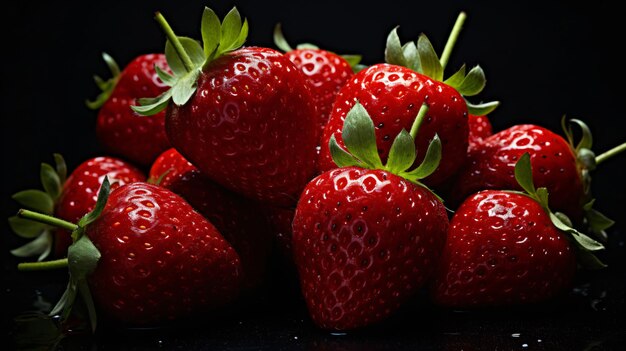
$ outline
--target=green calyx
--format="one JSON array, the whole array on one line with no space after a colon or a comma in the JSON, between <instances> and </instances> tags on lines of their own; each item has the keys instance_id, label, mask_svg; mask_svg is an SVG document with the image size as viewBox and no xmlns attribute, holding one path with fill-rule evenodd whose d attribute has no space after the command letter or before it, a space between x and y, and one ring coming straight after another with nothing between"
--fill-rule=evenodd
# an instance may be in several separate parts
<instances>
[{"instance_id":1,"label":"green calyx","mask_svg":"<svg viewBox=\"0 0 626 351\"><path fill-rule=\"evenodd\" d=\"M345 150L338 144L334 134L331 136L329 144L332 160L340 167L356 166L361 168L385 170L427 188L420 180L430 176L437 168L441 159L441 142L437 134L431 141L422 162L417 168L411 169L416 159L415 137L422 122L428 110L428 106L423 104L417 116L410 133L404 129L396 136L389 153L387 163L383 166L377 147L374 123L365 109L358 101L347 114L341 135L347 150Z\"/></svg>"},{"instance_id":2,"label":"green calyx","mask_svg":"<svg viewBox=\"0 0 626 351\"><path fill-rule=\"evenodd\" d=\"M294 50L285 38L282 32L282 27L280 23L277 23L274 29L273 35L273 39L276 46L281 50L286 53ZM368 66L361 64L362 56L360 55L339 55L348 62L354 73L356 73ZM321 49L314 44L308 43L297 44L296 49L299 50L311 49L316 50Z\"/></svg>"},{"instance_id":3,"label":"green calyx","mask_svg":"<svg viewBox=\"0 0 626 351\"><path fill-rule=\"evenodd\" d=\"M244 43L248 34L248 23L246 19L242 20L238 10L234 7L221 21L212 9L205 7L201 23L202 46L198 41L187 37L177 36L161 14L157 13L155 18L167 36L165 51L166 61L174 74L170 74L155 66L156 72L163 82L171 88L156 98L143 98L138 100L139 105L130 107L140 115L153 115L165 109L170 101L179 106L184 105L195 93L197 86L197 80L203 68L214 60L227 53L239 49Z\"/></svg>"},{"instance_id":4,"label":"green calyx","mask_svg":"<svg viewBox=\"0 0 626 351\"><path fill-rule=\"evenodd\" d=\"M548 206L548 190L544 187L536 189L534 185L530 157L529 153L524 153L515 166L515 177L518 183L529 197L537 201L549 216L551 221L556 228L567 234L574 244L581 264L588 268L594 269L606 267L593 253L604 249L604 245L598 241L575 229L567 216L559 212L553 213Z\"/></svg>"},{"instance_id":5,"label":"green calyx","mask_svg":"<svg viewBox=\"0 0 626 351\"><path fill-rule=\"evenodd\" d=\"M99 108L108 100L117 84L119 77L121 73L120 69L118 65L112 57L106 53L103 53L102 56L111 73L112 77L110 79L106 80L97 75L93 77L96 84L100 89L101 93L97 96L95 100L87 100L85 103L89 108L94 110Z\"/></svg>"},{"instance_id":6,"label":"green calyx","mask_svg":"<svg viewBox=\"0 0 626 351\"><path fill-rule=\"evenodd\" d=\"M593 208L595 202L591 190L591 183L592 181L591 172L595 170L598 165L626 150L626 142L598 156L592 151L593 139L592 134L589 128L583 121L576 119L570 119L569 124L564 115L561 120L561 125L570 146L577 159L577 163L583 184L584 197L583 199L584 223L590 233L597 239L605 243L607 239L606 229L612 226L615 222ZM577 125L581 131L581 138L576 144L572 125Z\"/></svg>"},{"instance_id":7,"label":"green calyx","mask_svg":"<svg viewBox=\"0 0 626 351\"><path fill-rule=\"evenodd\" d=\"M486 80L483 69L477 65L467 72L465 65L444 81L444 71L463 24L467 15L462 11L458 17L440 58L425 34L421 34L416 42L410 42L402 44L397 32L397 27L392 30L387 38L385 53L385 61L390 64L406 67L427 76L436 81L442 82L456 89L462 96L466 97L478 95L485 88ZM474 104L465 99L470 114L477 115L486 115L491 112L500 104L496 101Z\"/></svg>"},{"instance_id":8,"label":"green calyx","mask_svg":"<svg viewBox=\"0 0 626 351\"><path fill-rule=\"evenodd\" d=\"M68 266L70 278L65 292L48 315L53 316L60 315L63 322L67 320L72 310L76 297L80 295L88 311L92 331L96 331L97 319L95 307L87 281L88 276L92 274L96 268L101 255L86 233L86 228L100 216L106 204L110 191L110 183L106 175L99 191L97 201L93 210L82 217L77 224L70 223L45 214L21 209L17 217L51 226L63 228L72 231L73 244L68 249L67 259L53 261L21 264L17 267L23 271L29 271L53 269Z\"/></svg>"},{"instance_id":9,"label":"green calyx","mask_svg":"<svg viewBox=\"0 0 626 351\"><path fill-rule=\"evenodd\" d=\"M52 215L54 211L55 205L60 195L67 176L67 166L61 154L53 154L55 162L55 167L45 163L41 163L40 176L43 190L32 189L26 190L13 194L12 198L22 206L48 215ZM26 244L18 248L11 250L12 255L19 257L29 257L38 256L37 261L42 261L50 255L52 248L53 240L52 227L41 223L21 218L17 216L12 216L8 220L10 226L14 233L23 238L32 240Z\"/></svg>"}]
</instances>

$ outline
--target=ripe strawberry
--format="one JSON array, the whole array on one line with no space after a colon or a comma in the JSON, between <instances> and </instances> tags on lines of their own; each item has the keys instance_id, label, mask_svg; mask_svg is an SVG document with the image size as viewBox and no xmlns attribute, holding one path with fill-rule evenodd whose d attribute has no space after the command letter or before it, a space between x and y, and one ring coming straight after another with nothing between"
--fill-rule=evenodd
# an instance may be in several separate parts
<instances>
[{"instance_id":1,"label":"ripe strawberry","mask_svg":"<svg viewBox=\"0 0 626 351\"><path fill-rule=\"evenodd\" d=\"M212 223L237 252L242 262L244 279L244 283L247 288L254 288L261 284L265 275L267 262L271 247L271 241L267 221L263 215L260 206L220 186L204 175L173 148L158 156L150 170L150 179L154 181L162 177L158 185L166 188L181 196L197 211Z\"/></svg>"},{"instance_id":2,"label":"ripe strawberry","mask_svg":"<svg viewBox=\"0 0 626 351\"><path fill-rule=\"evenodd\" d=\"M593 200L590 190L590 172L595 168L598 159L603 161L608 158L607 154L613 155L619 152L622 145L600 156L596 157L591 150L591 133L586 125L581 121L573 119L571 122L580 126L583 132L583 137L580 143L574 147L572 130L563 123L563 127L566 132L567 140L545 128L529 124L513 126L486 138L471 150L466 165L457 176L452 192L455 198L454 202L459 203L467 196L482 189L521 189L514 177L514 166L523 153L529 152L532 164L534 183L541 187L546 187L550 193L550 207L554 210L566 214L575 223L580 224L583 219L590 227L591 233L600 239L604 236L603 231L610 226L613 222L591 208Z\"/></svg>"},{"instance_id":3,"label":"ripe strawberry","mask_svg":"<svg viewBox=\"0 0 626 351\"><path fill-rule=\"evenodd\" d=\"M423 164L413 171L406 171L413 165L415 158L414 138L404 130L396 137L386 166L382 165L377 152L374 125L363 107L357 103L347 116L342 135L351 155L340 148L333 137L331 143L333 158L341 168L325 172L311 181L306 187L298 203L293 224L293 250L304 297L313 320L321 328L335 330L354 329L382 321L394 312L420 289L432 273L445 241L448 219L445 208L437 197L417 181L434 171L441 156L441 144L436 135Z\"/></svg>"},{"instance_id":4,"label":"ripe strawberry","mask_svg":"<svg viewBox=\"0 0 626 351\"><path fill-rule=\"evenodd\" d=\"M96 306L117 323L139 325L154 324L176 319L220 307L234 299L239 290L241 265L237 254L210 222L203 217L179 196L164 188L143 182L137 182L118 187L108 195L109 183L105 179L95 209L80 220L77 225L57 220L56 224L72 230L75 241L68 250L68 266L70 273L70 282L66 292L50 314L54 315L61 313L62 319L67 319L78 292L88 308L92 329L96 326ZM52 224L51 217L22 210L20 216Z\"/></svg>"},{"instance_id":5,"label":"ripe strawberry","mask_svg":"<svg viewBox=\"0 0 626 351\"><path fill-rule=\"evenodd\" d=\"M113 188L129 183L145 180L145 175L131 164L113 157L94 157L83 162L66 178L67 168L62 155L54 154L56 164L55 168L43 162L41 168L41 179L45 192L38 190L29 190L18 192L12 197L21 205L39 212L52 215L67 221L76 222L87 213L94 209L96 202L97 194L105 176L109 178ZM16 217L11 217L9 221L14 232L23 237L36 239L20 248L11 251L14 255L24 257L39 255L39 260L46 258L51 251L54 240L54 254L58 257L64 257L67 253L67 249L72 242L69 231L61 229L53 229L38 223L21 219Z\"/></svg>"},{"instance_id":6,"label":"ripe strawberry","mask_svg":"<svg viewBox=\"0 0 626 351\"><path fill-rule=\"evenodd\" d=\"M320 155L318 165L321 171L336 167L331 159L328 143L332 134L340 134L347 113L357 100L369 111L376 127L376 134L379 153L383 160L387 159L394 136L398 134L402 128L409 129L413 123L420 107L425 102L429 108L417 140L418 162L423 158L429 142L436 132L440 137L443 145L442 160L438 169L425 182L433 186L441 184L453 174L465 161L468 144L468 113L485 115L496 107L498 103L490 103L477 106L470 104L464 100L463 96L477 95L484 88L485 78L482 69L477 66L466 74L464 66L447 80L443 81L443 71L450 52L445 53L440 60L426 36L422 35L416 44L411 42L402 47L395 28L387 38L386 58L387 64L376 64L357 73L339 92L322 138ZM463 20L464 16L460 16L459 21Z\"/></svg>"},{"instance_id":7,"label":"ripe strawberry","mask_svg":"<svg viewBox=\"0 0 626 351\"><path fill-rule=\"evenodd\" d=\"M287 57L273 49L258 47L239 48L245 40L248 29L247 21L242 22L236 8L226 15L222 25L213 11L206 7L202 21L204 49L194 40L175 36L164 18L158 13L157 18L169 36L165 52L174 76L162 74L162 79L173 87L158 98L140 100L141 106L134 106L135 111L145 114L156 113L167 106L166 129L172 145L187 159L213 180L250 198L280 206L294 205L300 193L314 172L315 149L318 139L317 118L311 94L302 74Z\"/></svg>"},{"instance_id":8,"label":"ripe strawberry","mask_svg":"<svg viewBox=\"0 0 626 351\"><path fill-rule=\"evenodd\" d=\"M468 149L471 150L479 144L483 142L483 140L493 134L492 130L492 126L487 116L477 116L469 113L468 118L469 127L468 144Z\"/></svg>"},{"instance_id":9,"label":"ripe strawberry","mask_svg":"<svg viewBox=\"0 0 626 351\"><path fill-rule=\"evenodd\" d=\"M304 73L307 81L310 85L315 105L318 110L320 131L323 131L324 127L328 121L331 110L337 94L340 89L354 74L353 69L358 70L363 67L359 63L362 57L358 55L339 55L330 51L321 49L314 45L310 44L300 44L294 50L287 42L282 33L280 24L277 24L274 31L274 41L277 47L284 51L286 56Z\"/></svg>"},{"instance_id":10,"label":"ripe strawberry","mask_svg":"<svg viewBox=\"0 0 626 351\"><path fill-rule=\"evenodd\" d=\"M103 91L94 102L88 102L88 106L93 109L99 109L97 118L96 131L98 139L106 152L118 156L141 165L149 165L162 152L170 147L164 127L165 113L156 114L148 118L142 118L132 111L131 106L136 104L137 99L144 97L156 97L169 88L159 79L155 66L165 71L169 70L164 54L149 54L141 55L132 60L121 72L114 60L108 54L103 54L104 59L111 71L113 77L106 82L96 76L96 82Z\"/></svg>"},{"instance_id":11,"label":"ripe strawberry","mask_svg":"<svg viewBox=\"0 0 626 351\"><path fill-rule=\"evenodd\" d=\"M293 232L292 225L295 213L295 208L290 208L270 207L266 209L266 215L270 224L270 227L277 246L283 258L286 258L288 262L292 262L293 258L292 242Z\"/></svg>"},{"instance_id":12,"label":"ripe strawberry","mask_svg":"<svg viewBox=\"0 0 626 351\"><path fill-rule=\"evenodd\" d=\"M516 178L527 193L497 190L485 190L472 195L462 204L453 217L445 248L436 274L432 284L432 295L435 302L448 307L463 308L521 304L543 301L556 297L571 287L576 268L575 252L584 254L587 263L601 264L590 252L604 248L601 244L571 228L548 209L548 194L545 188L535 190L529 156L526 152L519 160L515 169Z\"/></svg>"}]
</instances>

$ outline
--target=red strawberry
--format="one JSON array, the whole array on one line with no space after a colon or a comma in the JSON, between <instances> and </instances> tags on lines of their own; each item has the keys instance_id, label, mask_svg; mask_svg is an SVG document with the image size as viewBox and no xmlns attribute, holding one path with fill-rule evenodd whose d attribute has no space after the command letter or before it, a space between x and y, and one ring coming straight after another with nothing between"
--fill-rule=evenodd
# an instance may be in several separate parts
<instances>
[{"instance_id":1,"label":"red strawberry","mask_svg":"<svg viewBox=\"0 0 626 351\"><path fill-rule=\"evenodd\" d=\"M181 45L167 45L165 51L174 76L165 76L164 81L173 87L158 98L142 100L143 106L134 106L136 111L146 114L156 113L167 106L166 127L169 139L180 153L213 180L250 198L280 206L294 205L300 193L314 172L315 149L318 139L317 119L311 94L302 74L287 57L273 49L257 47L239 48L245 40L248 28L247 21L242 22L236 8L227 14L222 25L213 11L206 7L202 22L204 49L194 40L175 36L160 13L157 18L168 35L168 43L176 43Z\"/></svg>"},{"instance_id":2,"label":"red strawberry","mask_svg":"<svg viewBox=\"0 0 626 351\"><path fill-rule=\"evenodd\" d=\"M267 221L263 215L260 206L222 187L206 177L173 148L171 148L159 156L155 161L150 171L150 179L156 180L162 176L159 185L169 189L182 197L196 210L212 223L224 237L236 250L241 260L244 272L244 283L246 287L251 288L258 286L263 280L270 251L271 243Z\"/></svg>"},{"instance_id":3,"label":"red strawberry","mask_svg":"<svg viewBox=\"0 0 626 351\"><path fill-rule=\"evenodd\" d=\"M272 232L279 250L286 260L291 263L293 255L292 246L292 242L293 232L292 225L295 213L295 208L287 208L271 207L266 210L266 215L270 224Z\"/></svg>"},{"instance_id":4,"label":"red strawberry","mask_svg":"<svg viewBox=\"0 0 626 351\"><path fill-rule=\"evenodd\" d=\"M609 227L613 222L591 208L593 200L590 190L590 179L589 172L594 169L599 160L601 162L623 150L624 144L597 157L591 151L591 134L587 126L579 120L571 120L583 129L583 137L580 143L574 146L571 128L565 126L565 120L563 124L568 140L542 127L530 124L513 126L487 138L470 150L468 162L457 176L452 192L456 203L460 203L466 196L483 189L521 189L514 178L514 166L522 154L529 152L532 164L534 181L537 186L546 187L550 193L550 206L553 210L564 213L579 225L583 219L590 227L591 233L601 239L604 235L603 230Z\"/></svg>"},{"instance_id":5,"label":"red strawberry","mask_svg":"<svg viewBox=\"0 0 626 351\"><path fill-rule=\"evenodd\" d=\"M322 131L328 120L337 94L341 87L354 75L353 66L358 70L361 57L357 55L339 55L330 51L321 49L314 45L310 44L300 44L294 49L288 44L282 33L280 23L275 27L274 34L274 41L277 47L284 51L286 56L303 72L307 80L310 84L315 105L318 109L320 130Z\"/></svg>"},{"instance_id":6,"label":"red strawberry","mask_svg":"<svg viewBox=\"0 0 626 351\"><path fill-rule=\"evenodd\" d=\"M332 138L333 158L341 168L323 173L308 184L298 203L293 224L293 249L302 289L312 319L321 328L335 330L355 329L382 321L393 313L423 286L433 271L444 243L448 226L448 219L445 208L437 197L416 181L434 171L440 158L441 144L436 136L423 164L413 171L408 171L415 161L414 140L404 129L396 138L387 164L383 166L377 153L374 125L363 107L358 103L348 114L342 136L351 154L344 152ZM349 164L364 166L369 168L354 167Z\"/></svg>"},{"instance_id":7,"label":"red strawberry","mask_svg":"<svg viewBox=\"0 0 626 351\"><path fill-rule=\"evenodd\" d=\"M468 118L469 133L468 138L468 146L470 150L474 148L479 144L483 142L484 139L492 135L492 126L487 116L477 116L469 113Z\"/></svg>"},{"instance_id":8,"label":"red strawberry","mask_svg":"<svg viewBox=\"0 0 626 351\"><path fill-rule=\"evenodd\" d=\"M387 64L376 64L356 74L339 92L322 138L319 165L320 170L327 170L336 167L331 159L328 143L332 134L340 134L347 113L357 100L368 110L374 121L379 152L382 159L387 159L394 135L398 134L401 129L410 129L423 103L427 104L429 108L417 139L418 161L423 158L429 142L436 133L440 136L443 146L442 160L438 169L425 183L432 185L440 185L453 174L464 162L468 145L468 112L475 114L485 114L491 111L498 103L493 103L476 106L467 103L463 97L478 94L484 87L485 79L482 69L477 66L465 75L465 66L447 80L443 81L443 70L448 56L444 54L440 60L426 37L422 35L416 44L412 42L401 47L395 28L388 37L386 53Z\"/></svg>"},{"instance_id":9,"label":"red strawberry","mask_svg":"<svg viewBox=\"0 0 626 351\"><path fill-rule=\"evenodd\" d=\"M170 147L167 138L164 126L164 112L149 117L138 116L130 107L136 104L138 99L144 97L156 97L169 88L160 79L154 67L169 71L164 54L147 54L138 56L133 60L120 72L119 68L109 55L103 54L105 60L114 76L107 82L96 76L96 81L103 91L94 102L88 102L88 106L93 109L100 108L97 118L96 132L99 141L107 153L114 154L141 165L149 165L162 152Z\"/></svg>"},{"instance_id":10,"label":"red strawberry","mask_svg":"<svg viewBox=\"0 0 626 351\"><path fill-rule=\"evenodd\" d=\"M70 278L68 289L50 315L60 314L66 320L78 292L88 308L92 329L96 326L95 306L118 323L140 325L159 323L205 312L210 309L220 307L233 300L239 291L241 265L237 254L210 222L205 219L180 197L167 189L147 183L137 182L125 185L113 190L107 200L109 185L107 180L102 186L96 208L76 224L61 221L60 225L72 230L76 240L68 250ZM50 223L49 217L27 211L20 211L20 216Z\"/></svg>"},{"instance_id":11,"label":"red strawberry","mask_svg":"<svg viewBox=\"0 0 626 351\"><path fill-rule=\"evenodd\" d=\"M66 164L61 155L55 154L56 167L43 163L41 169L41 178L45 191L33 190L22 191L13 196L21 205L39 212L51 215L70 222L76 222L87 213L93 210L96 203L98 191L106 175L110 180L113 188L129 183L145 180L145 175L131 164L113 157L94 157L83 162L74 170L66 180ZM50 229L38 223L13 217L9 219L12 227L18 235L29 238L38 237L34 241L21 248L11 251L16 255L21 257L39 255L39 260L46 258L51 250L53 240ZM67 248L72 242L69 231L61 229L55 229L54 252L56 257L64 257L67 253Z\"/></svg>"},{"instance_id":12,"label":"red strawberry","mask_svg":"<svg viewBox=\"0 0 626 351\"><path fill-rule=\"evenodd\" d=\"M529 155L524 153L515 169L516 177L528 194L497 190L481 191L469 197L456 212L452 220L447 242L432 286L432 295L435 302L448 307L461 308L522 304L548 300L561 294L571 287L576 268L575 251L586 253L589 259L589 252L601 249L602 245L569 227L547 208L548 193L545 188L535 190L532 180L532 174Z\"/></svg>"}]
</instances>

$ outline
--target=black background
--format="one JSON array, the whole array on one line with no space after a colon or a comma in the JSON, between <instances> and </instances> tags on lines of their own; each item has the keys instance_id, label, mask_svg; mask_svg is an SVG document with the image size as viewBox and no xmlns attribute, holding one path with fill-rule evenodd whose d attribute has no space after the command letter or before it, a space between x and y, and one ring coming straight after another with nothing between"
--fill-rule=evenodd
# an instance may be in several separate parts
<instances>
[{"instance_id":1,"label":"black background","mask_svg":"<svg viewBox=\"0 0 626 351\"><path fill-rule=\"evenodd\" d=\"M9 195L29 187L39 187L38 173L40 162L52 162L52 152L65 155L70 170L86 159L101 154L95 138L95 113L85 107L84 100L98 95L92 74L108 75L100 54L105 50L123 65L139 54L162 51L164 37L153 18L154 11L161 11L178 34L199 38L199 24L204 4L211 6L221 18L234 4L250 22L250 34L246 45L272 46L272 29L277 22L282 22L286 38L292 44L310 42L339 53L360 53L365 64L381 63L387 33L398 24L401 41L415 40L422 31L428 35L436 50L441 52L458 13L466 10L468 17L448 66L447 75L464 63L483 66L487 76L487 88L472 101L500 100L502 104L490 117L496 131L518 123L536 123L560 133L559 123L562 115L586 121L594 134L594 150L600 153L626 140L624 66L621 12L608 1L571 3L487 1L360 1L323 1L122 1L44 2L40 4L21 1L3 5L2 38L2 153L2 214L5 218L15 213L17 207ZM624 233L626 208L625 155L603 164L594 174L594 191L599 209L618 221L612 232ZM7 292L3 312L7 318L19 308L8 299L15 296L25 278L17 278L13 267L16 261L7 252L18 244L4 220L0 246L3 251L3 292ZM280 345L295 340L280 331L311 328L305 316L294 312L299 324L286 326L278 317L269 322L259 317L249 328L231 329L232 337L245 340L246 330L266 331ZM354 340L324 342L328 336L324 334L306 345L353 348L363 346ZM400 345L397 340L417 340L391 333L390 338L380 337L375 345ZM501 327L498 322L482 317L484 328ZM190 335L183 343L196 338ZM511 343L518 349L522 343ZM440 344L431 340L430 346Z\"/></svg>"}]
</instances>

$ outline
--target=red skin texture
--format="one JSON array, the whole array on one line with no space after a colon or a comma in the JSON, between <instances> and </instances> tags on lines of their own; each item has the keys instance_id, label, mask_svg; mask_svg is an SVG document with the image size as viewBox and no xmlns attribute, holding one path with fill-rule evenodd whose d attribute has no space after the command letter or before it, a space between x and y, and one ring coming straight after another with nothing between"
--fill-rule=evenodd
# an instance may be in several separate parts
<instances>
[{"instance_id":1,"label":"red skin texture","mask_svg":"<svg viewBox=\"0 0 626 351\"><path fill-rule=\"evenodd\" d=\"M271 237L269 233L267 221L263 215L260 206L222 187L205 176L172 147L159 156L151 168L149 178L155 180L167 172L159 185L168 189L181 196L195 209L213 224L238 253L242 263L244 279L243 285L247 288L253 288L259 286L263 281L271 248Z\"/></svg>"},{"instance_id":2,"label":"red skin texture","mask_svg":"<svg viewBox=\"0 0 626 351\"><path fill-rule=\"evenodd\" d=\"M457 308L473 308L532 303L550 299L562 293L571 286L576 267L575 253L568 240L551 222L548 216L541 206L528 196L504 191L487 190L475 194L467 199L456 212L452 220L447 242L436 274L432 284L432 295L435 302L440 305Z\"/></svg>"},{"instance_id":3,"label":"red skin texture","mask_svg":"<svg viewBox=\"0 0 626 351\"><path fill-rule=\"evenodd\" d=\"M197 91L187 103L181 106L169 104L166 121L168 136L174 147L187 159L213 180L245 196L262 202L280 206L289 206L296 203L300 193L315 171L315 150L318 140L317 118L310 90L302 74L287 57L274 49L251 47L230 52L210 63L199 76L197 83Z\"/></svg>"},{"instance_id":4,"label":"red skin texture","mask_svg":"<svg viewBox=\"0 0 626 351\"><path fill-rule=\"evenodd\" d=\"M131 106L138 105L137 99L155 97L166 91L169 87L162 83L155 72L154 65L157 65L165 71L169 71L164 54L148 54L139 56L132 61L124 68L110 97L99 110L96 125L96 131L99 142L108 153L120 156L139 165L150 165L157 156L170 147L164 127L165 119L165 111L152 116L141 116L132 111Z\"/></svg>"},{"instance_id":5,"label":"red skin texture","mask_svg":"<svg viewBox=\"0 0 626 351\"><path fill-rule=\"evenodd\" d=\"M54 216L72 223L77 223L87 213L94 209L97 199L98 193L105 176L108 176L112 189L130 183L141 181L145 181L146 177L141 171L129 163L113 157L95 157L85 161L73 171L64 183L62 192L56 204ZM60 257L66 257L68 248L73 242L68 230L57 229L55 236L55 256Z\"/></svg>"},{"instance_id":6,"label":"red skin texture","mask_svg":"<svg viewBox=\"0 0 626 351\"><path fill-rule=\"evenodd\" d=\"M241 266L239 258L234 250L219 233L215 227L180 197L167 189L146 183L137 182L120 187L111 193L104 211L98 219L87 227L86 233L101 253L101 257L94 272L88 277L93 298L100 310L118 322L141 325L158 323L220 307L233 300L239 292Z\"/></svg>"},{"instance_id":7,"label":"red skin texture","mask_svg":"<svg viewBox=\"0 0 626 351\"><path fill-rule=\"evenodd\" d=\"M536 187L546 187L549 193L549 203L551 210L565 213L575 222L580 220L582 216L583 187L579 169L577 165L576 158L567 141L560 136L542 127L527 124L514 126L493 135L485 139L470 152L468 162L458 175L452 193L455 198L453 202L460 203L467 196L481 190L489 189L512 190L522 190L514 176L514 168L516 163L523 154L529 152L533 173L533 180Z\"/></svg>"},{"instance_id":8,"label":"red skin texture","mask_svg":"<svg viewBox=\"0 0 626 351\"><path fill-rule=\"evenodd\" d=\"M346 60L339 55L325 50L317 49L295 49L284 54L305 74L307 80L310 84L312 94L320 117L318 121L320 129L322 132L329 118L330 113L337 94L340 89L354 74L350 65Z\"/></svg>"},{"instance_id":9,"label":"red skin texture","mask_svg":"<svg viewBox=\"0 0 626 351\"><path fill-rule=\"evenodd\" d=\"M433 194L424 188L388 172L380 170L370 170L354 167L348 167L329 171L312 180L306 187L298 204L293 224L293 242L294 258L299 272L301 287L312 319L320 328L332 330L345 330L368 326L386 319L421 288L433 272L446 239L448 220L445 208Z\"/></svg>"},{"instance_id":10,"label":"red skin texture","mask_svg":"<svg viewBox=\"0 0 626 351\"><path fill-rule=\"evenodd\" d=\"M321 171L329 170L337 167L331 159L329 145L330 138L334 133L339 146L344 146L341 134L346 115L358 100L368 112L374 123L378 148L381 159L385 162L394 139L404 127L409 132L423 102L427 99L429 110L419 130L416 140L417 157L416 164L422 161L430 142L436 133L441 137L442 147L442 157L440 165L434 173L423 181L427 184L434 186L442 183L460 167L466 158L468 143L468 124L466 103L460 94L451 87L403 67L386 64L377 64L359 72L341 89L333 106L333 110L321 140L321 148L318 166Z\"/></svg>"},{"instance_id":11,"label":"red skin texture","mask_svg":"<svg viewBox=\"0 0 626 351\"><path fill-rule=\"evenodd\" d=\"M487 116L478 116L470 114L468 115L469 129L468 144L469 150L474 149L478 144L482 143L484 139L492 135L492 126Z\"/></svg>"}]
</instances>

